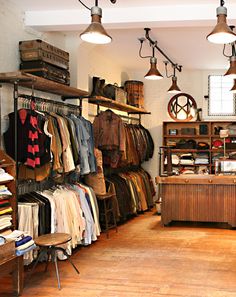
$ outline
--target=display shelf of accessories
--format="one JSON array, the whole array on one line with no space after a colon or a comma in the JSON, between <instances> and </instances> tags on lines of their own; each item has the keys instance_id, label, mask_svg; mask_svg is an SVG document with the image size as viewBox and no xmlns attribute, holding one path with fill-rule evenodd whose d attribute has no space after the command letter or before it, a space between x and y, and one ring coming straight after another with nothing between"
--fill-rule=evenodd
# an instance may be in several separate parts
<instances>
[{"instance_id":1,"label":"display shelf of accessories","mask_svg":"<svg viewBox=\"0 0 236 297\"><path fill-rule=\"evenodd\" d=\"M175 160L176 164L172 164L177 174L186 172L189 173L214 173L214 167L215 161L219 158L224 157L224 154L231 158L236 158L236 123L234 127L234 122L230 121L220 121L216 122L211 121L191 122L163 122L163 146L170 146L172 154L176 155L181 158L182 156L187 159L189 164L183 164ZM229 135L225 140L225 145L226 149L224 152L224 139L220 137L220 130L227 129L229 130ZM196 158L198 158L198 163L201 162L201 157L204 159L203 164L195 164ZM183 170L183 168L187 168L187 170ZM205 166L205 169L202 167Z\"/></svg>"},{"instance_id":2,"label":"display shelf of accessories","mask_svg":"<svg viewBox=\"0 0 236 297\"><path fill-rule=\"evenodd\" d=\"M11 224L7 224L5 227L0 229L0 233L9 229L16 229L17 225L17 212L16 189L16 165L14 160L5 153L5 151L1 150L0 151L0 201L2 205L10 203L10 207L12 210L8 210L9 206L3 207L0 208L0 212L1 211L5 209L6 213L0 215L0 219L2 218L1 217L10 215L11 217ZM4 202L9 202L7 203Z\"/></svg>"}]
</instances>

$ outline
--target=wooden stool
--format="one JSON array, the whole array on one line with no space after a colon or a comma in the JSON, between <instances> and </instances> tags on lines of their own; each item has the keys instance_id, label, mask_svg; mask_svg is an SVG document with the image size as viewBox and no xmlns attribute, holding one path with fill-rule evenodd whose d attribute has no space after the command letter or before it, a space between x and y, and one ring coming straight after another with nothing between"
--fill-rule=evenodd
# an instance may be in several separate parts
<instances>
[{"instance_id":1,"label":"wooden stool","mask_svg":"<svg viewBox=\"0 0 236 297\"><path fill-rule=\"evenodd\" d=\"M34 270L40 259L43 259L43 256L47 256L47 260L45 269L45 273L47 271L48 265L50 258L55 265L56 272L58 284L58 288L61 289L60 282L59 272L57 262L57 251L62 251L62 252L74 268L79 275L79 271L73 263L70 258L70 257L66 251L66 250L57 246L66 243L71 240L71 236L70 234L62 233L53 233L51 234L47 234L40 236L39 237L35 239L35 244L39 246L40 247L40 251L33 267L31 273L32 274Z\"/></svg>"},{"instance_id":2,"label":"wooden stool","mask_svg":"<svg viewBox=\"0 0 236 297\"><path fill-rule=\"evenodd\" d=\"M105 228L103 228L103 231L105 231L108 239L109 237L109 229L116 227L116 232L118 232L116 218L113 202L114 196L115 195L111 193L107 193L103 195L96 195L97 198L100 203L102 203L102 207L99 208L100 217L103 217L105 221ZM109 214L111 214L110 218L109 215ZM111 221L112 219L112 223Z\"/></svg>"}]
</instances>

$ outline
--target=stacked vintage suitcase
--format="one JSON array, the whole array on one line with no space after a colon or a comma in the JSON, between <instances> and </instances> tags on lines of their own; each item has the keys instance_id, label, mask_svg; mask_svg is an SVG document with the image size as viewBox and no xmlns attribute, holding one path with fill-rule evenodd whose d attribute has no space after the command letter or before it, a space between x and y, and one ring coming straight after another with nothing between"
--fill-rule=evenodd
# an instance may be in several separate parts
<instances>
[{"instance_id":1,"label":"stacked vintage suitcase","mask_svg":"<svg viewBox=\"0 0 236 297\"><path fill-rule=\"evenodd\" d=\"M20 70L57 82L67 85L70 85L69 59L69 53L62 50L39 39L35 40L21 41L19 43L20 56L21 60L20 66Z\"/></svg>"}]
</instances>

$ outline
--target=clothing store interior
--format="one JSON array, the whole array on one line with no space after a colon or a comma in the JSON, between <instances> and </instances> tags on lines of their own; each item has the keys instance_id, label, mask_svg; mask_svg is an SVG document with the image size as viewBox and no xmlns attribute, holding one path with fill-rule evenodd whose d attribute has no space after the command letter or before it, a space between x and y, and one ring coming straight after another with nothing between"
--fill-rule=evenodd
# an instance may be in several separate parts
<instances>
[{"instance_id":1,"label":"clothing store interior","mask_svg":"<svg viewBox=\"0 0 236 297\"><path fill-rule=\"evenodd\" d=\"M0 180L0 297L15 296L124 297L236 297L236 82L236 3L232 0L146 0L128 1L114 0L43 0L39 1L21 0L0 0L0 36Z\"/></svg>"}]
</instances>

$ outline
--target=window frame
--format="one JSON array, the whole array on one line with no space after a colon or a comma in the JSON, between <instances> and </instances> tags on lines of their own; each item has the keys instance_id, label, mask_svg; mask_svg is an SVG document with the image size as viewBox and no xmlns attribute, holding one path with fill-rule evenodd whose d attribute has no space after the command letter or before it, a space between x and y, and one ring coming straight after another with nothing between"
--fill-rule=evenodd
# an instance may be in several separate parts
<instances>
[{"instance_id":1,"label":"window frame","mask_svg":"<svg viewBox=\"0 0 236 297\"><path fill-rule=\"evenodd\" d=\"M217 74L212 74L208 75L208 97L207 112L207 116L210 117L228 117L232 117L236 116L236 94L233 94L233 109L232 113L210 113L210 81L210 77L215 77L217 76L223 78L224 76L225 75ZM232 80L232 87L233 85L233 78ZM221 100L222 102L222 97Z\"/></svg>"}]
</instances>

